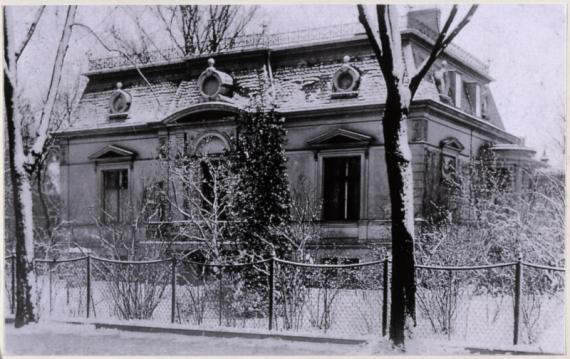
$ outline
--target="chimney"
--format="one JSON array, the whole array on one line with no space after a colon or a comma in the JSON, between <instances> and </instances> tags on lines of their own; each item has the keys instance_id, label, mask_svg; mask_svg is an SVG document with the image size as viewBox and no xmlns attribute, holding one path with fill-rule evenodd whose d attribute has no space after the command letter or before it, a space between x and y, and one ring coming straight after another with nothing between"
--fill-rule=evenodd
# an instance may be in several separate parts
<instances>
[{"instance_id":1,"label":"chimney","mask_svg":"<svg viewBox=\"0 0 570 359\"><path fill-rule=\"evenodd\" d=\"M420 9L414 10L410 10L407 15L407 19L408 27L412 29L416 29L420 31L425 32L426 27L437 35L440 29L440 22L441 12L438 8L432 7L430 8Z\"/></svg>"}]
</instances>

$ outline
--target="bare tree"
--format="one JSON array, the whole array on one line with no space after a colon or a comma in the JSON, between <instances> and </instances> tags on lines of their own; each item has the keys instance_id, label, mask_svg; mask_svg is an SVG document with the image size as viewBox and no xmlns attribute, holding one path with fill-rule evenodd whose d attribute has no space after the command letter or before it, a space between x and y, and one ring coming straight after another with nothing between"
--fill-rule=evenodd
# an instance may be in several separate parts
<instances>
[{"instance_id":1,"label":"bare tree","mask_svg":"<svg viewBox=\"0 0 570 359\"><path fill-rule=\"evenodd\" d=\"M72 24L75 18L77 7L72 5L67 8L66 18L56 53L48 89L41 113L36 123L36 136L33 142L27 147L24 143L22 135L23 128L18 106L20 100L17 95L18 85L17 81L18 73L17 69L18 61L33 35L44 11L43 5L38 11L27 32L22 43L16 48L14 32L14 8L4 7L4 13L5 75L4 79L5 113L8 137L11 179L13 187L13 202L16 232L16 272L17 276L16 295L16 310L15 327L21 327L35 320L35 295L32 289L33 275L34 241L30 174L45 150L51 118L63 72L64 61L66 56L72 31Z\"/></svg>"},{"instance_id":2,"label":"bare tree","mask_svg":"<svg viewBox=\"0 0 570 359\"><path fill-rule=\"evenodd\" d=\"M167 59L165 51L168 46L174 49L177 54L183 56L207 53L213 53L234 48L237 44L238 38L243 35L257 12L258 6L218 5L181 5L167 6L161 5L151 7L119 6L130 20L137 30L135 34L128 34L115 24L111 25L109 32L116 47L134 56L141 63L147 63L155 58L149 54L153 51L157 53L159 58ZM147 26L151 21L159 24L159 31L148 31ZM260 40L262 34L257 34ZM166 38L167 44L163 43Z\"/></svg>"},{"instance_id":3,"label":"bare tree","mask_svg":"<svg viewBox=\"0 0 570 359\"><path fill-rule=\"evenodd\" d=\"M357 5L360 21L364 28L378 62L386 84L387 95L382 123L385 147L385 154L388 176L391 204L392 266L391 312L390 319L390 338L395 345L403 345L405 340L404 332L407 318L411 317L415 322L415 283L413 189L412 156L408 141L406 121L408 117L411 102L422 80L438 57L440 57L451 42L470 20L478 6L472 6L466 15L450 33L449 30L457 14L457 5L454 5L432 47L430 54L409 78L405 77L397 7L393 5L375 5L378 29L374 30L363 5Z\"/></svg>"},{"instance_id":4,"label":"bare tree","mask_svg":"<svg viewBox=\"0 0 570 359\"><path fill-rule=\"evenodd\" d=\"M238 37L244 34L247 27L257 12L258 6L214 5L179 5L177 6L155 6L154 11L164 26L172 42L180 51L182 55L212 53L233 48Z\"/></svg>"},{"instance_id":5,"label":"bare tree","mask_svg":"<svg viewBox=\"0 0 570 359\"><path fill-rule=\"evenodd\" d=\"M224 250L229 244L228 234L232 224L229 204L231 200L237 176L231 172L228 158L223 155L214 156L182 154L176 159L166 162L170 176L168 199L169 205L173 210L173 217L179 218L175 231L171 234L175 240L193 243L202 251L206 261L216 263L225 262L222 258Z\"/></svg>"}]
</instances>

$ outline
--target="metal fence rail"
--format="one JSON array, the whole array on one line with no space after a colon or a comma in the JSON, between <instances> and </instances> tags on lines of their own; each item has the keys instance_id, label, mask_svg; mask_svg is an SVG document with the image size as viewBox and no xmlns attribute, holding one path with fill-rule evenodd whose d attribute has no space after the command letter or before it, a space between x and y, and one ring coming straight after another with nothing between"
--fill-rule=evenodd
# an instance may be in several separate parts
<instances>
[{"instance_id":1,"label":"metal fence rail","mask_svg":"<svg viewBox=\"0 0 570 359\"><path fill-rule=\"evenodd\" d=\"M293 262L273 257L255 263L229 264L203 263L174 258L148 261L119 261L91 256L62 260L36 260L34 264L36 286L39 296L39 315L62 318L94 318L182 323L190 326L247 328L304 334L322 334L346 337L357 337L386 335L389 321L390 260L356 264L314 264ZM419 337L453 340L458 343L490 347L510 345L523 345L549 352L564 352L564 269L528 263L519 260L515 262L469 267L417 265L416 319L415 335ZM7 256L5 264L6 311L15 312L15 256Z\"/></svg>"}]
</instances>

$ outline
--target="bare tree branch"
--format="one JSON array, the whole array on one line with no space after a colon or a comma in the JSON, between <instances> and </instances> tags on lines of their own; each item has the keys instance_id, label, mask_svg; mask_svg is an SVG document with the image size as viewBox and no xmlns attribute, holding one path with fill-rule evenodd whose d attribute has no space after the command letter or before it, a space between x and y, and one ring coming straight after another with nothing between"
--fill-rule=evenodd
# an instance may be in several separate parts
<instances>
[{"instance_id":1,"label":"bare tree branch","mask_svg":"<svg viewBox=\"0 0 570 359\"><path fill-rule=\"evenodd\" d=\"M109 47L90 27L81 23L74 23L73 26L77 26L81 27L85 29L96 38L101 45L109 52L117 52L128 60L134 67L151 91L155 100L159 106L162 106L161 102L156 94L152 85L146 77L142 72L140 68L135 61L133 61L130 55L119 49Z\"/></svg>"},{"instance_id":2,"label":"bare tree branch","mask_svg":"<svg viewBox=\"0 0 570 359\"><path fill-rule=\"evenodd\" d=\"M165 27L166 30L171 40L174 44L181 52L183 54L185 54L185 50L179 43L176 37L173 32L173 28L172 24L176 13L176 9L172 9L172 15L170 21L167 21L163 14L161 10L162 6L157 5L156 8L156 13L157 13L160 20L164 23Z\"/></svg>"},{"instance_id":3,"label":"bare tree branch","mask_svg":"<svg viewBox=\"0 0 570 359\"><path fill-rule=\"evenodd\" d=\"M454 5L449 15L445 24L437 38L430 54L419 67L418 71L412 77L409 87L413 98L413 96L419 87L422 80L437 58L442 55L446 48L459 33L470 21L479 6L473 4L465 16L450 34L447 37L447 33L457 13L457 5Z\"/></svg>"},{"instance_id":4,"label":"bare tree branch","mask_svg":"<svg viewBox=\"0 0 570 359\"><path fill-rule=\"evenodd\" d=\"M380 41L371 27L363 5L359 4L357 6L359 14L359 19L360 23L364 26L367 36L370 41L372 47L375 54L378 59L382 59L383 57L382 49L380 43Z\"/></svg>"},{"instance_id":5,"label":"bare tree branch","mask_svg":"<svg viewBox=\"0 0 570 359\"><path fill-rule=\"evenodd\" d=\"M445 49L453 40L459 33L471 20L474 14L478 8L478 5L472 5L468 12L465 16L451 33L445 40L443 44L439 55L441 55Z\"/></svg>"},{"instance_id":6,"label":"bare tree branch","mask_svg":"<svg viewBox=\"0 0 570 359\"><path fill-rule=\"evenodd\" d=\"M34 33L38 23L40 20L43 13L45 9L45 5L42 5L38 10L33 21L32 22L22 43L18 48L15 53L15 59L17 62L19 58L25 49L28 43L31 39Z\"/></svg>"},{"instance_id":7,"label":"bare tree branch","mask_svg":"<svg viewBox=\"0 0 570 359\"><path fill-rule=\"evenodd\" d=\"M418 68L415 74L413 74L410 83L410 89L413 95L417 90L421 81L429 69L433 64L437 57L438 52L441 47L449 29L457 13L458 6L454 4L444 25L437 38L430 54L422 63Z\"/></svg>"},{"instance_id":8,"label":"bare tree branch","mask_svg":"<svg viewBox=\"0 0 570 359\"><path fill-rule=\"evenodd\" d=\"M56 98L63 72L63 66L69 45L69 41L72 33L72 27L75 17L77 9L76 5L68 7L67 14L62 35L57 51L46 99L40 116L39 125L37 131L37 137L27 157L27 163L33 164L34 159L40 156L43 152L45 144L47 140L47 134L49 126L49 122Z\"/></svg>"}]
</instances>

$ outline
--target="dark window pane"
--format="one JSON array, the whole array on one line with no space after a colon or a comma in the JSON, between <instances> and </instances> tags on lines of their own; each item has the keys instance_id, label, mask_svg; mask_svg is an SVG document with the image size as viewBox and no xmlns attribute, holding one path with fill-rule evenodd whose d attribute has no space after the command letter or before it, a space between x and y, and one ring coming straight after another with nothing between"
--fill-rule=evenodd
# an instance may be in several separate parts
<instances>
[{"instance_id":1,"label":"dark window pane","mask_svg":"<svg viewBox=\"0 0 570 359\"><path fill-rule=\"evenodd\" d=\"M323 214L325 220L359 220L360 188L360 156L354 157L340 157L324 158L323 163L324 168L323 170L324 180L323 197L324 207Z\"/></svg>"},{"instance_id":2,"label":"dark window pane","mask_svg":"<svg viewBox=\"0 0 570 359\"><path fill-rule=\"evenodd\" d=\"M220 84L217 78L213 76L210 76L204 81L202 90L206 95L211 96L215 94L218 90L220 86Z\"/></svg>"},{"instance_id":3,"label":"dark window pane","mask_svg":"<svg viewBox=\"0 0 570 359\"><path fill-rule=\"evenodd\" d=\"M347 194L347 220L359 220L360 198L360 157L353 157L348 159L348 163Z\"/></svg>"},{"instance_id":4,"label":"dark window pane","mask_svg":"<svg viewBox=\"0 0 570 359\"><path fill-rule=\"evenodd\" d=\"M119 170L102 171L103 179L103 217L105 222L118 222L124 219L126 214L128 195L128 173L126 169Z\"/></svg>"}]
</instances>

